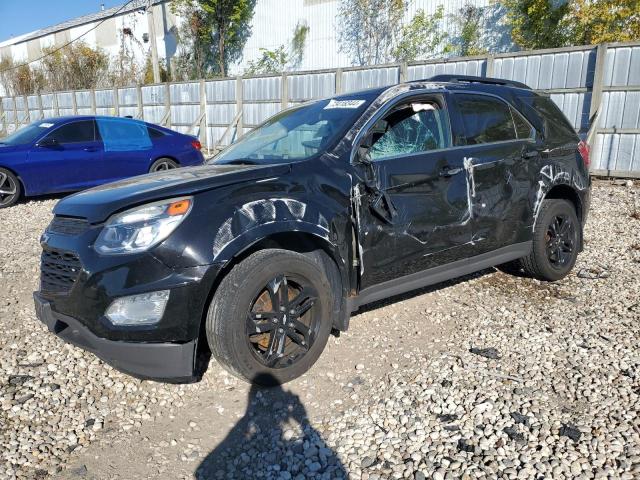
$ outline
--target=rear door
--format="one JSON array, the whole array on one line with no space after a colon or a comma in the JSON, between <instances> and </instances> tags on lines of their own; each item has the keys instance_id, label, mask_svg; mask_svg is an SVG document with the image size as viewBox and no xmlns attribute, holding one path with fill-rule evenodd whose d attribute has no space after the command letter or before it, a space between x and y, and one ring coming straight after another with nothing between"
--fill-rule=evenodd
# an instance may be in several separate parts
<instances>
[{"instance_id":1,"label":"rear door","mask_svg":"<svg viewBox=\"0 0 640 480\"><path fill-rule=\"evenodd\" d=\"M539 167L539 151L541 147L536 142L536 131L518 111L498 96L482 93L465 93L457 92L452 95L454 102L453 110L459 130L454 142L460 148L465 160L472 187L470 198L474 243L473 255L477 255L505 246L530 240L530 229L532 214L532 204L530 196L535 189Z\"/></svg>"},{"instance_id":2,"label":"rear door","mask_svg":"<svg viewBox=\"0 0 640 480\"><path fill-rule=\"evenodd\" d=\"M148 127L144 122L121 118L101 118L97 121L98 131L104 144L104 166L98 181L102 183L148 173L152 158L153 142Z\"/></svg>"},{"instance_id":3,"label":"rear door","mask_svg":"<svg viewBox=\"0 0 640 480\"><path fill-rule=\"evenodd\" d=\"M359 242L362 262L360 287L364 288L450 262L465 255L464 251L471 239L471 227L468 221L467 184L462 157L459 151L451 148L451 137L447 106L444 95L423 95L414 95L394 103L373 124L364 137L360 150L362 155L366 149L370 163L360 163L365 180L357 185L355 197L359 215Z\"/></svg>"},{"instance_id":4,"label":"rear door","mask_svg":"<svg viewBox=\"0 0 640 480\"><path fill-rule=\"evenodd\" d=\"M34 190L44 193L79 190L92 185L92 179L96 171L100 169L103 158L103 151L102 144L96 135L96 126L94 120L80 120L67 123L57 128L41 139L30 151L28 159L29 168L33 173L33 177L37 186Z\"/></svg>"}]
</instances>

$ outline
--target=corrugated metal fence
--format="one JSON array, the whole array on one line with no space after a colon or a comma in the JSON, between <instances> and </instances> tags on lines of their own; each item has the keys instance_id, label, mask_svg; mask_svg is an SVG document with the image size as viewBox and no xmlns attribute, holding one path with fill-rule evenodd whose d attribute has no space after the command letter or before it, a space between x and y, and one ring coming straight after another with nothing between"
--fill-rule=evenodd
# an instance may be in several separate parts
<instances>
[{"instance_id":1,"label":"corrugated metal fence","mask_svg":"<svg viewBox=\"0 0 640 480\"><path fill-rule=\"evenodd\" d=\"M533 89L550 95L582 136L589 136L593 146L592 174L640 178L640 43L627 43L522 52L370 67L294 73L244 78L222 79L109 89L54 93L3 98L0 104L0 129L7 132L33 121L52 116L79 114L130 116L166 126L182 132L197 134L205 146L211 150L229 143L283 108L310 100L367 88L390 85L403 81L427 78L439 74L453 74L497 77L524 82ZM592 118L596 119L596 125L589 124Z\"/></svg>"}]
</instances>

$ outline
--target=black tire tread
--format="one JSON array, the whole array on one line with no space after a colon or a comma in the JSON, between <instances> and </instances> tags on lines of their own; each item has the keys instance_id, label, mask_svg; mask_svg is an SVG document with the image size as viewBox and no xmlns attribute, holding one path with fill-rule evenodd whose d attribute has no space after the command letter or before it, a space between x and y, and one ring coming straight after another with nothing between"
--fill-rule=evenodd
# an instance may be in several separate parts
<instances>
[{"instance_id":1,"label":"black tire tread","mask_svg":"<svg viewBox=\"0 0 640 480\"><path fill-rule=\"evenodd\" d=\"M222 320L232 317L230 310L233 306L244 279L254 274L256 269L273 262L280 262L285 264L291 260L292 256L300 260L313 265L322 274L326 276L324 268L316 261L308 256L296 252L279 249L266 249L255 252L239 263L235 265L219 284L210 304L207 314L205 328L207 340L213 357L226 369L235 376L249 382L255 381L237 368L231 343L225 340L228 336L227 331L231 326L229 321ZM327 330L326 338L317 340L326 342L329 335ZM329 281L325 277L324 282L329 286Z\"/></svg>"},{"instance_id":2,"label":"black tire tread","mask_svg":"<svg viewBox=\"0 0 640 480\"><path fill-rule=\"evenodd\" d=\"M547 260L538 256L536 247L540 239L534 232L532 250L530 254L518 260L522 268L527 275L543 281L550 281L544 270L544 266L543 262ZM575 212L575 206L569 201L561 199L551 199L547 200L544 200L538 213L537 220L541 220L547 217L548 212L559 205L563 204L569 207Z\"/></svg>"}]
</instances>

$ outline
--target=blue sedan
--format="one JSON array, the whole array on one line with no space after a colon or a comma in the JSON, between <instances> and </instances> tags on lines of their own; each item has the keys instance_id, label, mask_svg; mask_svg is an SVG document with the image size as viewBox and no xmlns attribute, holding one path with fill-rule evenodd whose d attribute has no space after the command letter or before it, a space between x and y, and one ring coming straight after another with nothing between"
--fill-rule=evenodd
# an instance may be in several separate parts
<instances>
[{"instance_id":1,"label":"blue sedan","mask_svg":"<svg viewBox=\"0 0 640 480\"><path fill-rule=\"evenodd\" d=\"M12 205L23 196L28 196L75 191L137 175L185 166L200 165L204 161L200 143L196 138L141 121L125 118L86 116L76 116L42 120L31 124L4 138L0 138L0 208Z\"/></svg>"}]
</instances>

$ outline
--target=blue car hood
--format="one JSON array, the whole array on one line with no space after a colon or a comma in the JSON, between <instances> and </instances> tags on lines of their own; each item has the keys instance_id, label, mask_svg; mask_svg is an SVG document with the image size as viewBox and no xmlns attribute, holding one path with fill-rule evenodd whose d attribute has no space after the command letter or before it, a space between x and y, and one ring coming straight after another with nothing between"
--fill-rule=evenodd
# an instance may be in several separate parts
<instances>
[{"instance_id":1,"label":"blue car hood","mask_svg":"<svg viewBox=\"0 0 640 480\"><path fill-rule=\"evenodd\" d=\"M284 174L290 170L290 165L211 165L183 168L144 175L96 187L64 198L54 208L54 214L60 215L86 218L90 223L101 223L114 213L146 203L167 198L189 195L223 186L241 182L249 182Z\"/></svg>"}]
</instances>

